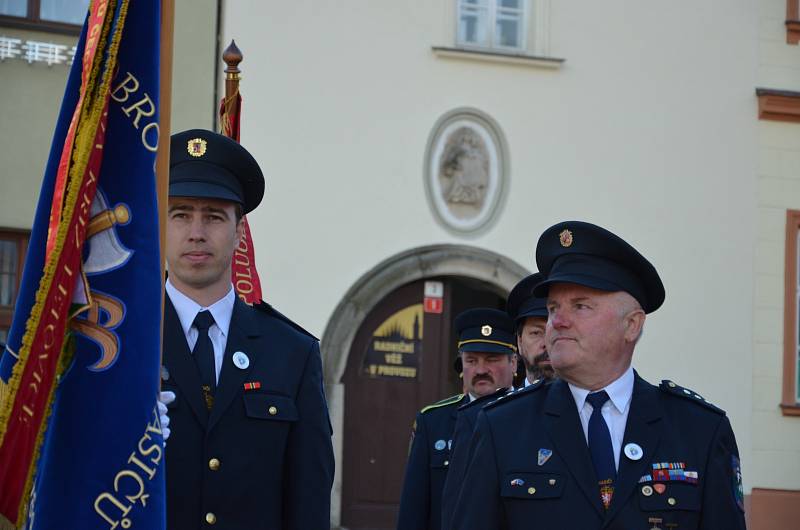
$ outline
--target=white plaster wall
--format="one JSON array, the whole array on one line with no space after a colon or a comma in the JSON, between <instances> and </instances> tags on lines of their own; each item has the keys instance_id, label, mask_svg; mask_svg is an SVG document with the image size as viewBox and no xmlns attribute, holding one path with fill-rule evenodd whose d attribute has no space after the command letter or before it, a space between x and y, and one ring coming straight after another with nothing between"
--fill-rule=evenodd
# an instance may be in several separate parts
<instances>
[{"instance_id":1,"label":"white plaster wall","mask_svg":"<svg viewBox=\"0 0 800 530\"><path fill-rule=\"evenodd\" d=\"M800 209L800 124L761 121L758 125L759 162L758 167L758 213L754 284L755 288L754 340L752 372L753 382L753 460L751 482L752 487L784 489L800 489L800 417L783 417L778 406L781 401L783 368L783 331L786 213L787 209ZM762 0L760 4L758 87L800 91L800 47L786 44L785 13L786 1Z\"/></svg>"},{"instance_id":2,"label":"white plaster wall","mask_svg":"<svg viewBox=\"0 0 800 530\"><path fill-rule=\"evenodd\" d=\"M267 195L261 207L250 216L265 297L319 336L346 289L376 263L402 250L432 243L457 242L488 248L533 269L533 250L540 231L555 222L571 218L593 221L618 233L647 255L659 269L667 289L666 305L650 317L634 361L641 374L653 382L667 377L696 390L729 411L743 457L746 488L753 477L752 410L752 367L753 275L757 219L757 143L756 98L758 7L753 0L644 3L633 0L602 2L553 2L550 9L550 53L567 61L560 71L436 58L430 47L453 45L450 0L396 2L384 0L265 2L240 0L225 3L222 42L235 38L244 53L242 142L255 153L267 176ZM429 209L423 186L423 156L430 129L443 113L460 106L476 107L492 116L502 128L510 150L510 195L494 227L476 237L457 237L438 225Z\"/></svg>"}]
</instances>

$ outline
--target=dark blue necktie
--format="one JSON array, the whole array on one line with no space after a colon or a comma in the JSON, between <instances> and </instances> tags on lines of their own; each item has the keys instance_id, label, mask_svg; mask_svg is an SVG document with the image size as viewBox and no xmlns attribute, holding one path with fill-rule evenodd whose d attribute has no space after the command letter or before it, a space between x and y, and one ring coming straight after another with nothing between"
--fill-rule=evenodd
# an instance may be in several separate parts
<instances>
[{"instance_id":1,"label":"dark blue necktie","mask_svg":"<svg viewBox=\"0 0 800 530\"><path fill-rule=\"evenodd\" d=\"M197 329L199 333L198 338L193 351L193 355L199 371L206 401L210 409L209 397L213 396L216 384L215 360L214 355L213 345L208 334L208 330L215 322L213 317L209 311L205 310L198 313L195 318L193 324Z\"/></svg>"},{"instance_id":2,"label":"dark blue necktie","mask_svg":"<svg viewBox=\"0 0 800 530\"><path fill-rule=\"evenodd\" d=\"M616 477L616 468L613 448L609 429L601 412L602 406L609 398L608 394L603 391L588 394L586 401L592 405L593 409L588 426L588 443L597 478L601 483L605 481L613 481Z\"/></svg>"}]
</instances>

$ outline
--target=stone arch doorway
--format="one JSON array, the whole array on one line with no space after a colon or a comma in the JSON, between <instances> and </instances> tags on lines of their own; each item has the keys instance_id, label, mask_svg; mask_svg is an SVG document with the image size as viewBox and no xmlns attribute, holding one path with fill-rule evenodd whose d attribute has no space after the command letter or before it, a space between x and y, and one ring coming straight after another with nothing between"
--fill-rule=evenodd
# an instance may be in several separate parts
<instances>
[{"instance_id":1,"label":"stone arch doorway","mask_svg":"<svg viewBox=\"0 0 800 530\"><path fill-rule=\"evenodd\" d=\"M364 392L363 388L352 383L353 366L359 365L360 359L351 359L351 352L362 356L363 337L397 310L410 307L409 293L417 292L418 301L422 302L422 287L425 281L437 281L447 286L444 301L445 309L451 303L461 307L473 300L475 305L498 304L517 281L528 273L526 269L509 258L484 249L463 245L433 245L409 250L388 258L363 275L347 292L335 310L325 329L321 342L324 356L324 378L334 432L334 446L337 463L337 471L332 499L332 522L334 526L344 526L347 522L354 528L391 528L385 522L392 517L392 503L397 471L405 462L405 452L393 458L402 460L400 467L395 460L391 462L392 477L388 477L383 499L361 502L351 486L362 479L360 473L369 473L367 465L355 465L353 452L346 449L353 447L353 402L357 397L353 392ZM451 310L438 328L440 342L450 344L449 325L455 313ZM400 424L402 445L406 445L413 413ZM446 391L458 383L444 377L438 391ZM418 399L428 399L435 391L429 383ZM436 362L440 376L445 373L446 360ZM352 389L346 401L346 381L350 381ZM431 330L437 330L436 321L426 320ZM359 453L358 457L377 460ZM346 418L346 413L351 415L350 422ZM344 432L347 422L349 433ZM416 411L416 402L411 405Z\"/></svg>"}]
</instances>

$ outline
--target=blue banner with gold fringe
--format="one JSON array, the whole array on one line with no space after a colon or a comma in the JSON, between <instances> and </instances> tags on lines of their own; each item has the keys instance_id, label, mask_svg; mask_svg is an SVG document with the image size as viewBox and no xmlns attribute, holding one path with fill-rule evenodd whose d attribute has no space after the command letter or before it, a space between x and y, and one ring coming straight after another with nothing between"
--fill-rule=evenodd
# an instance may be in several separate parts
<instances>
[{"instance_id":1,"label":"blue banner with gold fringe","mask_svg":"<svg viewBox=\"0 0 800 530\"><path fill-rule=\"evenodd\" d=\"M92 10L78 48L59 117L34 224L14 320L0 368L0 374L5 382L20 378L26 345L23 341L49 259L48 239L53 232L52 203L59 169L83 90L91 79L81 59L94 39L109 40L96 59L99 64L115 64L108 58L116 53L116 63L109 85L95 84L90 90L106 90L107 102L96 137L103 141L87 147L103 154L94 174L90 160L87 171L88 179L96 179L96 192L77 206L86 208L81 271L77 274L70 312L59 316L67 321L69 329L58 367L44 435L26 495L26 519L15 524L30 530L164 529L166 524L163 442L156 403L159 386L162 282L155 163L158 135L160 0L92 1ZM99 4L109 11L104 28L90 26ZM9 422L6 441L19 434ZM73 149L81 150L80 128ZM15 386L2 403L13 402Z\"/></svg>"}]
</instances>

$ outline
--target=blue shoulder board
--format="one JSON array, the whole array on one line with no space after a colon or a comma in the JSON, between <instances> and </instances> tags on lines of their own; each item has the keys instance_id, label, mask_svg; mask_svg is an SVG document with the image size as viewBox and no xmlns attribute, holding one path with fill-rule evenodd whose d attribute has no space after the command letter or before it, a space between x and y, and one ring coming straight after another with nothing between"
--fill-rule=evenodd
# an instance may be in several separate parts
<instances>
[{"instance_id":1,"label":"blue shoulder board","mask_svg":"<svg viewBox=\"0 0 800 530\"><path fill-rule=\"evenodd\" d=\"M260 311L280 320L287 324L297 331L319 342L318 338L284 315L275 309L269 304L261 300L261 301L253 305L253 307Z\"/></svg>"},{"instance_id":2,"label":"blue shoulder board","mask_svg":"<svg viewBox=\"0 0 800 530\"><path fill-rule=\"evenodd\" d=\"M460 401L464 396L464 394L457 394L427 406L423 408L420 412L424 414L428 411L438 408L454 404Z\"/></svg>"},{"instance_id":3,"label":"blue shoulder board","mask_svg":"<svg viewBox=\"0 0 800 530\"><path fill-rule=\"evenodd\" d=\"M480 397L462 405L458 407L459 412L460 411L470 408L474 406L482 406L494 401L506 395L511 389L503 387L488 395Z\"/></svg>"},{"instance_id":4,"label":"blue shoulder board","mask_svg":"<svg viewBox=\"0 0 800 530\"><path fill-rule=\"evenodd\" d=\"M484 409L490 409L508 402L519 397L531 394L546 386L547 381L544 379L538 379L526 387L512 391L503 396L500 397L495 401L485 406Z\"/></svg>"},{"instance_id":5,"label":"blue shoulder board","mask_svg":"<svg viewBox=\"0 0 800 530\"><path fill-rule=\"evenodd\" d=\"M659 386L660 390L668 394L681 397L697 404L724 415L725 411L708 401L700 395L693 391L677 384L669 380L663 380Z\"/></svg>"}]
</instances>

